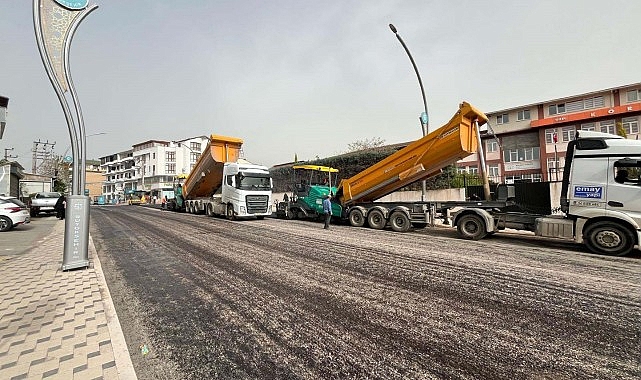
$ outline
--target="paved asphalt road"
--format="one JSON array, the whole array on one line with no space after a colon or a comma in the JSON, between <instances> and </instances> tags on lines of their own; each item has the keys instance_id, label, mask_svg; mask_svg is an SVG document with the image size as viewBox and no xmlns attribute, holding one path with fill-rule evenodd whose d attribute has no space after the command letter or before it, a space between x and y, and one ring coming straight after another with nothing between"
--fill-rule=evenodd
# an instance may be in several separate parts
<instances>
[{"instance_id":1,"label":"paved asphalt road","mask_svg":"<svg viewBox=\"0 0 641 380\"><path fill-rule=\"evenodd\" d=\"M641 261L638 257L614 258L588 254L575 245L502 234L479 242L459 240L452 229L426 230L402 234L336 225L326 232L319 223L270 219L235 222L136 206L92 208L92 233L139 379L443 379L641 379Z\"/></svg>"}]
</instances>

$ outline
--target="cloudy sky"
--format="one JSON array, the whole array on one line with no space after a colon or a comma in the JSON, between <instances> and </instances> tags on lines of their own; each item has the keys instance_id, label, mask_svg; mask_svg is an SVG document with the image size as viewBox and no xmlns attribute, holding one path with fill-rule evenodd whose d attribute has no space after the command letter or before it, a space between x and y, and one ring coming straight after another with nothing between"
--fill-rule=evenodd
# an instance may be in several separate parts
<instances>
[{"instance_id":1,"label":"cloudy sky","mask_svg":"<svg viewBox=\"0 0 641 380\"><path fill-rule=\"evenodd\" d=\"M98 0L99 8L87 17L78 28L70 52L71 71L84 114L87 134L99 134L88 138L87 158L96 158L131 148L132 144L154 139L171 141L211 133L243 138L246 159L269 166L294 160L295 153L301 160L343 153L350 142L378 137L389 143L409 141L422 136L418 118L423 108L419 85L409 59L387 24L394 23L415 59L426 89L431 129L443 125L464 99L486 112L628 84L641 81L641 1L548 0L428 1L275 0L271 1L222 0ZM30 0L1 0L0 15L0 94L10 98L7 128L0 144L0 154L10 147L23 167L30 169L33 140L56 142L55 152L62 154L71 144L63 113L41 62L35 40Z\"/></svg>"}]
</instances>

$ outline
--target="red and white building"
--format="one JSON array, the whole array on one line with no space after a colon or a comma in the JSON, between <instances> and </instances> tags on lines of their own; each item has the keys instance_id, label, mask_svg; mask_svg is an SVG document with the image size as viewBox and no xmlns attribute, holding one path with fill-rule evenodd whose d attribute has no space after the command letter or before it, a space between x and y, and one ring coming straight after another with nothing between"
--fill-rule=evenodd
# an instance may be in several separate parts
<instances>
[{"instance_id":1,"label":"red and white building","mask_svg":"<svg viewBox=\"0 0 641 380\"><path fill-rule=\"evenodd\" d=\"M482 137L488 175L491 181L498 183L512 183L516 181L550 181L561 180L567 143L573 139L577 130L590 130L623 135L630 139L638 139L641 114L641 83L634 84L551 100L487 113L491 128ZM478 155L474 154L457 163L459 172L478 173Z\"/></svg>"}]
</instances>

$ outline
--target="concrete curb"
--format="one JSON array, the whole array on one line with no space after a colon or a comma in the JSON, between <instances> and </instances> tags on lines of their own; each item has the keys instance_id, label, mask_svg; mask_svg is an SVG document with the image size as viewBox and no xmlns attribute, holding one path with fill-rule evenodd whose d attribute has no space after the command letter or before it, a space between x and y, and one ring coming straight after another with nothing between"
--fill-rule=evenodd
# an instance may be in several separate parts
<instances>
[{"instance_id":1,"label":"concrete curb","mask_svg":"<svg viewBox=\"0 0 641 380\"><path fill-rule=\"evenodd\" d=\"M93 266L97 276L104 305L107 322L114 354L114 358L120 379L129 380L136 380L137 378L131 359L124 336L109 290L94 243L90 234L89 239L89 251L90 261L93 261Z\"/></svg>"}]
</instances>

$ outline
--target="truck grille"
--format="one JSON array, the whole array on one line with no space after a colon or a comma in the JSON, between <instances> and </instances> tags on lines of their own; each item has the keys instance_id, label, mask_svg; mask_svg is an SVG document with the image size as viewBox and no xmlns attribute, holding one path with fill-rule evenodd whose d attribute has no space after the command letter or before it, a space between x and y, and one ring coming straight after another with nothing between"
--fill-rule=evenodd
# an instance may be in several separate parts
<instances>
[{"instance_id":1,"label":"truck grille","mask_svg":"<svg viewBox=\"0 0 641 380\"><path fill-rule=\"evenodd\" d=\"M247 209L249 214L266 213L268 209L268 203L269 197L266 195L247 195L246 198Z\"/></svg>"}]
</instances>

